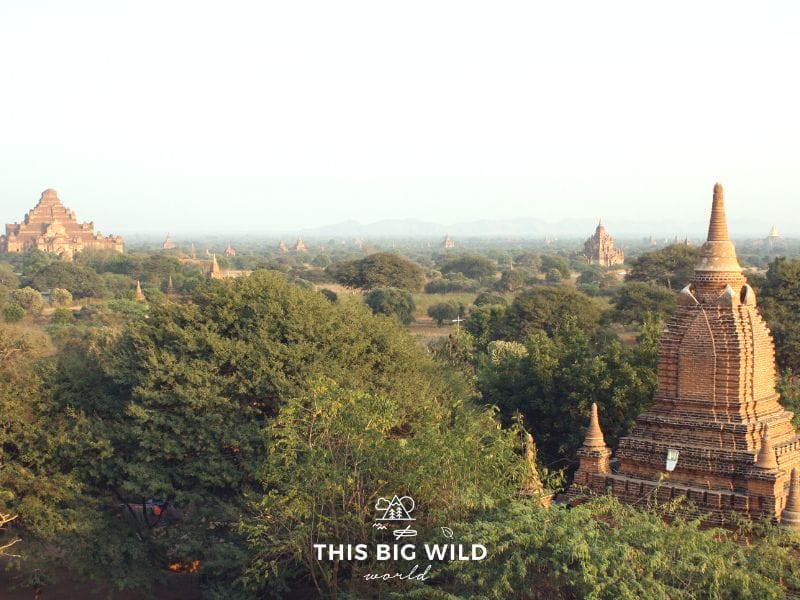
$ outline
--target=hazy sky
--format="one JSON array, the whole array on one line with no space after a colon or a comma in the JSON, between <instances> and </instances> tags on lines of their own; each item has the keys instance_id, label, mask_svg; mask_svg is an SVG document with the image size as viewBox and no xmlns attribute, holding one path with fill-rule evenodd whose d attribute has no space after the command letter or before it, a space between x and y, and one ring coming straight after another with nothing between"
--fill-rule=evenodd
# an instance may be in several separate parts
<instances>
[{"instance_id":1,"label":"hazy sky","mask_svg":"<svg viewBox=\"0 0 800 600\"><path fill-rule=\"evenodd\" d=\"M3 2L0 20L0 221L18 221L47 187L56 187L64 203L104 232L210 230L266 231L319 225L340 221L415 217L446 223L484 218L538 217L549 220L602 215L613 233L614 219L706 221L714 181L724 182L732 226L759 231L775 222L785 232L800 234L800 74L800 6L797 2L501 1L234 1L38 2Z\"/></svg>"}]
</instances>

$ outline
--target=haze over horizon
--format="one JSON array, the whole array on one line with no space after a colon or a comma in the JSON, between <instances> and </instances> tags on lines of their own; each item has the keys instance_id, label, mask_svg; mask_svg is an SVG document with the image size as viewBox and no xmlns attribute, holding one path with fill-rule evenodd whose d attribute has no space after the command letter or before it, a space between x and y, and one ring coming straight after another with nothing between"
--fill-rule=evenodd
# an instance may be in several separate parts
<instances>
[{"instance_id":1,"label":"haze over horizon","mask_svg":"<svg viewBox=\"0 0 800 600\"><path fill-rule=\"evenodd\" d=\"M386 5L361 1L272 3L141 2L128 6L81 0L67 4L36 1L11 5L0 11L0 62L3 74L0 204L5 222L20 221L46 187L56 188L64 204L108 234L212 231L249 233L306 230L353 219L361 223L410 218L446 225L480 220L531 219L593 223L602 216L615 236L641 225L641 234L700 234L707 218L714 181L724 183L732 236L765 235L774 222L784 235L800 234L800 184L794 176L800 160L800 83L795 75L800 9L793 3L675 2L671 4L567 2L557 4L420 2Z\"/></svg>"}]
</instances>

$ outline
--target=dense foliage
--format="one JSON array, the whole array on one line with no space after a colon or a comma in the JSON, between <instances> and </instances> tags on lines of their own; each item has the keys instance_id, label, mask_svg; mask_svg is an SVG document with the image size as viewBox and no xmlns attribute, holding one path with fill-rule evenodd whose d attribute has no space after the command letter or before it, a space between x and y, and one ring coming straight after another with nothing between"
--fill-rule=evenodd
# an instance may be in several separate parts
<instances>
[{"instance_id":1,"label":"dense foliage","mask_svg":"<svg viewBox=\"0 0 800 600\"><path fill-rule=\"evenodd\" d=\"M460 525L466 543L482 543L493 549L484 562L452 562L431 586L420 587L403 597L439 600L473 599L556 599L589 598L597 600L691 598L779 599L800 591L800 568L796 561L797 536L767 524L748 526L732 531L703 528L700 520L687 520L679 515L680 506L655 506L634 508L621 505L612 497L603 497L566 511L562 508L543 509L527 503L515 502ZM669 518L670 524L665 523L664 512Z\"/></svg>"},{"instance_id":2,"label":"dense foliage","mask_svg":"<svg viewBox=\"0 0 800 600\"><path fill-rule=\"evenodd\" d=\"M523 457L524 430L532 432L546 483L559 486L558 468L569 473L584 435L591 402L597 402L607 443L613 447L654 394L660 329L695 261L697 250L681 244L636 256L624 284L616 271L584 264L562 248L513 246L389 253L368 244L356 250L334 242L308 253L252 252L218 259L223 268L270 268L234 280L207 281L203 262L164 252L83 252L70 264L36 250L0 261L0 307L7 323L0 327L0 547L16 538L17 564L28 582L46 583L60 574L117 588L145 591L168 577L167 567L193 572L205 598L328 597L554 598L779 597L797 590L796 538L764 523L742 531L705 530L681 517L666 525L655 509L633 510L604 497L571 510L539 508L537 500L520 496L532 474ZM317 561L310 551L314 540L341 543L389 541L373 527L375 499L395 493L415 496L420 533L444 542L439 526L452 526L458 542L486 544L489 554L482 562L435 563L433 578L426 582L365 582L366 572L408 569L406 562ZM776 341L783 403L799 414L800 260L778 259L764 276L748 274ZM166 507L163 521L138 519L135 511L156 505ZM419 343L400 325L417 319L410 331L434 330L436 338ZM430 326L456 317L468 321L444 332ZM136 280L141 280L148 303L132 301ZM180 295L164 295L169 277Z\"/></svg>"},{"instance_id":3,"label":"dense foliage","mask_svg":"<svg viewBox=\"0 0 800 600\"><path fill-rule=\"evenodd\" d=\"M379 287L391 287L414 291L422 289L424 282L424 272L419 265L394 253L384 252L371 255L359 260L335 264L330 266L325 270L338 282L349 287L368 289Z\"/></svg>"},{"instance_id":4,"label":"dense foliage","mask_svg":"<svg viewBox=\"0 0 800 600\"><path fill-rule=\"evenodd\" d=\"M520 345L526 351L517 353L487 354L479 360L478 383L485 401L498 406L508 422L519 412L535 437L543 462L561 467L572 464L585 434L590 406L594 401L599 405L603 430L608 444L613 448L618 438L627 432L636 416L649 404L657 384L657 350L661 324L657 322L646 324L640 344L634 348L626 348L616 340L597 345L578 327L574 318L567 317L561 327L550 337L545 331L532 332Z\"/></svg>"},{"instance_id":5,"label":"dense foliage","mask_svg":"<svg viewBox=\"0 0 800 600\"><path fill-rule=\"evenodd\" d=\"M660 285L676 291L680 290L688 283L699 257L699 247L682 244L674 244L665 248L642 254L635 259L630 266L626 277L627 281L647 282Z\"/></svg>"}]
</instances>

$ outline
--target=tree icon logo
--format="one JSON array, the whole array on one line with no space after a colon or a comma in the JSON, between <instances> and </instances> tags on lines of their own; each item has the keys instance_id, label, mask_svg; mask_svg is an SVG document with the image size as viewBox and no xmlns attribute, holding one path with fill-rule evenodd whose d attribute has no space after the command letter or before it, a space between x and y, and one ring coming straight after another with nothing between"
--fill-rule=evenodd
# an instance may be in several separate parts
<instances>
[{"instance_id":1,"label":"tree icon logo","mask_svg":"<svg viewBox=\"0 0 800 600\"><path fill-rule=\"evenodd\" d=\"M375 510L379 511L383 511L383 516L377 519L377 521L411 521L416 520L409 515L415 509L415 503L412 497L408 496L399 497L395 494L391 500L382 497L378 499L375 505Z\"/></svg>"}]
</instances>

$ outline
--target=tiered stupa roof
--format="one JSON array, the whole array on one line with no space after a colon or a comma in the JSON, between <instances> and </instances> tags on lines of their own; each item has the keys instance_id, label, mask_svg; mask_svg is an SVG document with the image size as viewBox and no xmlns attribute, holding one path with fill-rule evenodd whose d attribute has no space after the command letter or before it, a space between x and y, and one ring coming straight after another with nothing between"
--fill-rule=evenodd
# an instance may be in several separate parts
<instances>
[{"instance_id":1,"label":"tiered stupa roof","mask_svg":"<svg viewBox=\"0 0 800 600\"><path fill-rule=\"evenodd\" d=\"M722 185L716 184L707 238L690 283L680 292L678 306L663 335L658 364L659 386L652 407L638 417L632 433L620 440L616 455L619 466L615 474L596 469L581 458L585 486L600 492L610 487L615 495L628 502L639 502L650 494L662 498L687 497L715 522L723 522L733 509L754 516L778 516L787 502L790 469L800 465L800 441L791 423L792 414L781 407L775 388L775 355L771 335L756 306L755 294L744 277L728 233ZM666 473L667 453L678 458L673 471Z\"/></svg>"}]
</instances>

